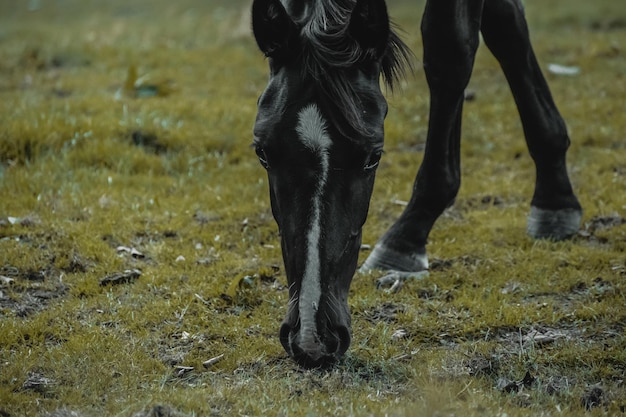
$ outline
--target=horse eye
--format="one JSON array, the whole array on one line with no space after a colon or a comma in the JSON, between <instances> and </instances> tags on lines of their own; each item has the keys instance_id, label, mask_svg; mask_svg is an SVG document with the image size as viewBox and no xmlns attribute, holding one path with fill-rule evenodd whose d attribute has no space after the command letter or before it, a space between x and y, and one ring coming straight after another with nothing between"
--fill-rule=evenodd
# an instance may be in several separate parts
<instances>
[{"instance_id":1,"label":"horse eye","mask_svg":"<svg viewBox=\"0 0 626 417\"><path fill-rule=\"evenodd\" d=\"M256 148L255 146L255 151L260 163L265 169L269 169L269 164L267 156L265 151L263 147L257 146Z\"/></svg>"},{"instance_id":2,"label":"horse eye","mask_svg":"<svg viewBox=\"0 0 626 417\"><path fill-rule=\"evenodd\" d=\"M364 171L369 171L375 169L379 164L382 155L382 151L376 151L371 155L369 159L366 163L364 167Z\"/></svg>"}]
</instances>

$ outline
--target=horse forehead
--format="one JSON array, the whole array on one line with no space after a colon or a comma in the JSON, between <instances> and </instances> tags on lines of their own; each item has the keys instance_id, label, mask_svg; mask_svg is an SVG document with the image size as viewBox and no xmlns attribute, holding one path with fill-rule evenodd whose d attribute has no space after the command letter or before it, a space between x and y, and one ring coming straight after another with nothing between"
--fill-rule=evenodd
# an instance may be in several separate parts
<instances>
[{"instance_id":1,"label":"horse forehead","mask_svg":"<svg viewBox=\"0 0 626 417\"><path fill-rule=\"evenodd\" d=\"M318 106L314 102L302 108L298 113L298 120L296 130L299 140L310 150L316 153L326 153L333 143L327 132L327 124Z\"/></svg>"}]
</instances>

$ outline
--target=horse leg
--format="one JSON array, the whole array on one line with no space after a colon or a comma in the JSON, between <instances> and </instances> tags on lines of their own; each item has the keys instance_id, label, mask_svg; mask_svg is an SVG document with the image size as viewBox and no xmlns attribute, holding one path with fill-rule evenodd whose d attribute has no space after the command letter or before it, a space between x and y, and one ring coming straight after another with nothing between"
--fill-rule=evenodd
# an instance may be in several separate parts
<instances>
[{"instance_id":1,"label":"horse leg","mask_svg":"<svg viewBox=\"0 0 626 417\"><path fill-rule=\"evenodd\" d=\"M429 233L434 223L447 206L453 203L460 186L460 139L462 110L464 99L464 91L469 81L479 40L479 31L483 0L429 0L426 5L421 27L424 47L423 64L430 91L430 109L427 139L424 157L415 181L411 198L402 215L378 242L361 268L362 272L377 269L391 271L388 276L381 281L387 283L402 279L428 269L428 263L425 247Z\"/></svg>"},{"instance_id":2,"label":"horse leg","mask_svg":"<svg viewBox=\"0 0 626 417\"><path fill-rule=\"evenodd\" d=\"M533 237L560 240L570 237L578 231L582 213L581 207L572 189L566 168L566 152L570 143L565 124L556 107L545 79L542 74L531 45L521 0L485 0L481 29L485 43L499 62L511 88L520 116L529 152L536 165L536 181L534 195L532 199L527 231Z\"/></svg>"}]
</instances>

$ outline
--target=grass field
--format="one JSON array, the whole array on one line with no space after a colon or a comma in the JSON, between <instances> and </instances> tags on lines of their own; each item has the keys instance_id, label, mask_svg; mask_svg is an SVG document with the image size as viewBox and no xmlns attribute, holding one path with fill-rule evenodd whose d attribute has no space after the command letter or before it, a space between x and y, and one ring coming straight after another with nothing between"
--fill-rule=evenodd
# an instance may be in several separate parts
<instances>
[{"instance_id":1,"label":"grass field","mask_svg":"<svg viewBox=\"0 0 626 417\"><path fill-rule=\"evenodd\" d=\"M356 275L349 300L353 318L353 343L346 357L332 369L304 371L283 352L277 336L288 298L277 229L270 212L266 177L250 146L257 97L267 79L267 66L249 33L249 1L153 1L5 0L0 3L0 416L223 416L246 415L295 416L529 416L626 416L626 10L619 0L526 0L526 8L536 52L571 134L570 175L585 211L579 235L567 242L532 241L524 231L535 176L511 95L495 61L483 46L479 51L464 114L463 184L457 201L434 226L428 247L433 269L425 280L409 282L396 294L375 289L376 275ZM428 114L428 92L420 66L421 42L418 28L423 1L389 1L390 11L416 55L416 70L390 98L386 143L363 241L371 246L401 212L421 160ZM549 63L579 68L575 76L548 73Z\"/></svg>"}]
</instances>

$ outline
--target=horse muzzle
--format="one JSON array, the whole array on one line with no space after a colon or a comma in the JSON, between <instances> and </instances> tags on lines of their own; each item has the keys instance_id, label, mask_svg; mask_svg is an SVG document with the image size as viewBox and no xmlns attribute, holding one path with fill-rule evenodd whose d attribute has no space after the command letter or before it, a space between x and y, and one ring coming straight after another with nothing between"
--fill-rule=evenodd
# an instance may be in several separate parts
<instances>
[{"instance_id":1,"label":"horse muzzle","mask_svg":"<svg viewBox=\"0 0 626 417\"><path fill-rule=\"evenodd\" d=\"M351 339L351 335L349 327L342 325L338 325L334 327L326 327L322 334L319 334L315 331L310 331L305 334L301 332L299 327L293 327L286 322L281 325L280 334L280 340L286 352L301 366L305 368L316 368L325 367L333 364L346 352L350 345Z\"/></svg>"}]
</instances>

